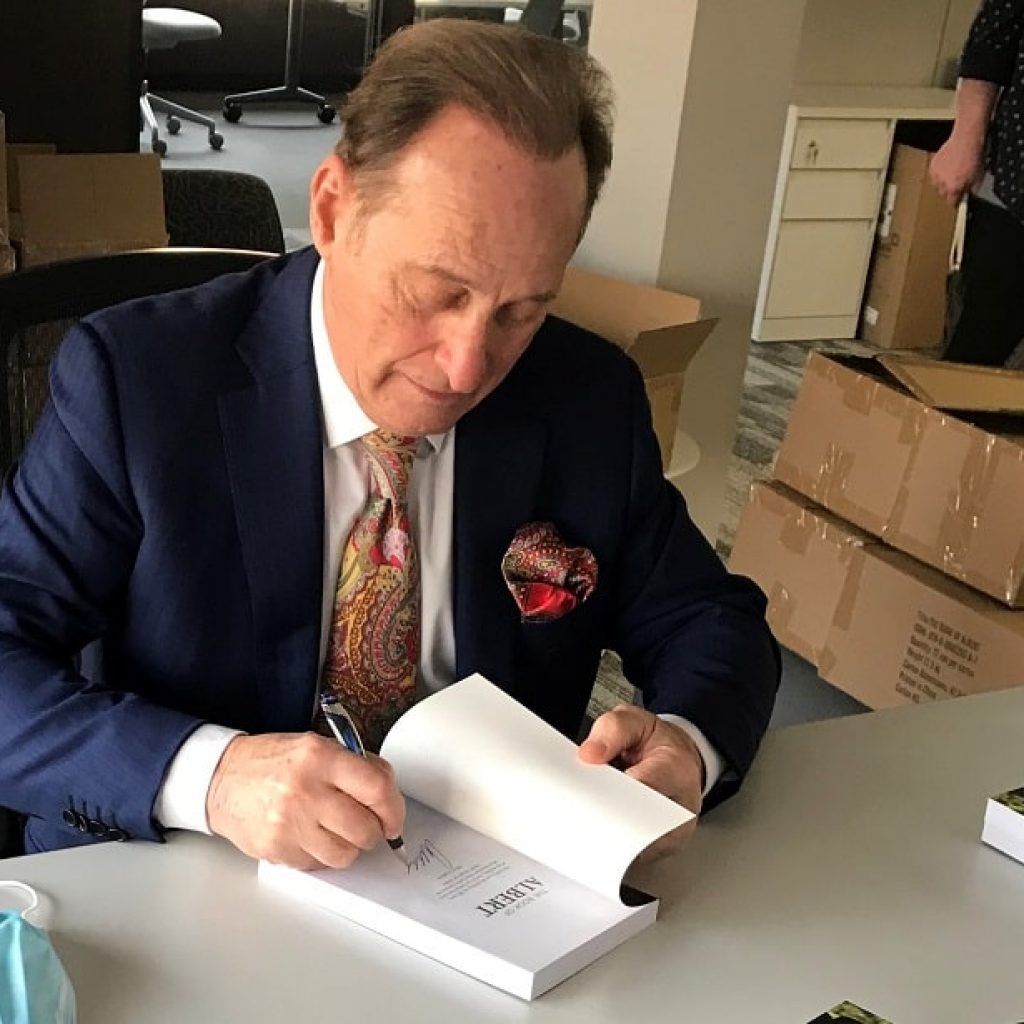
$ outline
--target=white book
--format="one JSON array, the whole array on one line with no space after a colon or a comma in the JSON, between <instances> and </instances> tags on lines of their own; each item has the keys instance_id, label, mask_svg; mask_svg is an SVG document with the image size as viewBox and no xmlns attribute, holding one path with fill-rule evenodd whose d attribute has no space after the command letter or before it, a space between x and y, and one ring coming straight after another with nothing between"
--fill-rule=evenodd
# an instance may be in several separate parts
<instances>
[{"instance_id":1,"label":"white book","mask_svg":"<svg viewBox=\"0 0 1024 1024\"><path fill-rule=\"evenodd\" d=\"M387 736L380 754L391 762L408 805L404 836L409 868L383 844L346 870L303 871L260 862L259 881L336 913L463 972L527 1000L540 995L655 921L658 902L623 886L627 869L648 845L693 818L691 812L610 766L583 764L571 742L478 674L428 697L402 716Z\"/></svg>"},{"instance_id":2,"label":"white book","mask_svg":"<svg viewBox=\"0 0 1024 1024\"><path fill-rule=\"evenodd\" d=\"M1024 787L989 798L986 808L982 836L982 841L1024 864Z\"/></svg>"}]
</instances>

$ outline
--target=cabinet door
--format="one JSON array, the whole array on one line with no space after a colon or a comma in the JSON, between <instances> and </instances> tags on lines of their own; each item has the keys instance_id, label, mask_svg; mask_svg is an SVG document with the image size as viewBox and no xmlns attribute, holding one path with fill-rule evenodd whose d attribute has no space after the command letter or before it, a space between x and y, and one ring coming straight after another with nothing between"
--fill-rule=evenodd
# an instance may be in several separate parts
<instances>
[{"instance_id":1,"label":"cabinet door","mask_svg":"<svg viewBox=\"0 0 1024 1024\"><path fill-rule=\"evenodd\" d=\"M783 220L802 219L834 220L849 219L874 219L879 209L882 178L882 172L874 170L793 170L789 173L782 213Z\"/></svg>"},{"instance_id":2,"label":"cabinet door","mask_svg":"<svg viewBox=\"0 0 1024 1024\"><path fill-rule=\"evenodd\" d=\"M781 223L765 312L766 317L856 316L859 311L872 238L873 221L848 220L844 221L788 221Z\"/></svg>"},{"instance_id":3,"label":"cabinet door","mask_svg":"<svg viewBox=\"0 0 1024 1024\"><path fill-rule=\"evenodd\" d=\"M797 125L790 166L794 168L818 169L825 168L871 168L884 169L887 164L890 145L891 121L883 119L801 118Z\"/></svg>"}]
</instances>

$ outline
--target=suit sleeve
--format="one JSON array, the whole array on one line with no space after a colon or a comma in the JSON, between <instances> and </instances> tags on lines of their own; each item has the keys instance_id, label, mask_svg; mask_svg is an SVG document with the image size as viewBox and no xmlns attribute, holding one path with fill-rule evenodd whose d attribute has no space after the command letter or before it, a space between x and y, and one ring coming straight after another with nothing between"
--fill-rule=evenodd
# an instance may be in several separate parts
<instances>
[{"instance_id":1,"label":"suit sleeve","mask_svg":"<svg viewBox=\"0 0 1024 1024\"><path fill-rule=\"evenodd\" d=\"M1009 85L1013 75L1024 24L1024 0L984 0L970 29L962 54L959 71L959 77L991 82L1001 86Z\"/></svg>"},{"instance_id":2,"label":"suit sleeve","mask_svg":"<svg viewBox=\"0 0 1024 1024\"><path fill-rule=\"evenodd\" d=\"M121 604L144 527L133 499L120 425L115 375L103 342L87 325L79 325L69 334L51 367L51 399L0 501L0 803L32 816L59 820L68 805L136 837L160 838L151 811L168 762L199 721L126 692L114 692L88 680L75 669L76 656L88 642L106 633Z\"/></svg>"},{"instance_id":3,"label":"suit sleeve","mask_svg":"<svg viewBox=\"0 0 1024 1024\"><path fill-rule=\"evenodd\" d=\"M640 373L631 366L629 397L633 438L629 509L623 533L623 556L618 564L616 642L627 676L642 689L645 707L658 714L677 714L693 722L725 759L728 771L708 795L707 807L733 793L750 765L768 724L780 677L780 654L764 618L766 598L751 580L728 573L716 553L691 520L679 492L665 480Z\"/></svg>"}]
</instances>

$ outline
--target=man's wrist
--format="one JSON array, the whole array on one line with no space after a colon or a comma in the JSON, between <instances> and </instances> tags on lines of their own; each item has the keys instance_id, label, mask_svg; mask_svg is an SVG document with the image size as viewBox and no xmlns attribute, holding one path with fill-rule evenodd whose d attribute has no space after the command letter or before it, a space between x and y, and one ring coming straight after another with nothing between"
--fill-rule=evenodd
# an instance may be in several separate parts
<instances>
[{"instance_id":1,"label":"man's wrist","mask_svg":"<svg viewBox=\"0 0 1024 1024\"><path fill-rule=\"evenodd\" d=\"M153 817L166 829L176 828L211 833L207 815L208 797L213 777L226 749L241 732L212 724L202 724L183 743L168 768L154 804Z\"/></svg>"},{"instance_id":2,"label":"man's wrist","mask_svg":"<svg viewBox=\"0 0 1024 1024\"><path fill-rule=\"evenodd\" d=\"M667 713L658 715L662 720L674 725L683 731L693 743L699 756L702 774L702 796L706 796L724 772L725 766L722 756L710 742L701 730L691 721L682 716Z\"/></svg>"}]
</instances>

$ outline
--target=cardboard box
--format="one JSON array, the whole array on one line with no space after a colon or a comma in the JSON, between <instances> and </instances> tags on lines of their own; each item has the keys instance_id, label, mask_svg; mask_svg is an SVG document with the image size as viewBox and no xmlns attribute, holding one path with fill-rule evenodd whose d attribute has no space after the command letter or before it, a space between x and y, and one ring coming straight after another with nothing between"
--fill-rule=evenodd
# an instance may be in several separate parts
<instances>
[{"instance_id":1,"label":"cardboard box","mask_svg":"<svg viewBox=\"0 0 1024 1024\"><path fill-rule=\"evenodd\" d=\"M1016 432L1024 432L1024 419L1001 417L1000 432L979 425L1001 408L1014 414L1024 412L1021 372L885 357L909 382L917 373L927 386L959 396L975 410L942 411L909 393L878 360L811 354L776 462L775 478L896 548L1013 607L1024 606L1024 448ZM1019 393L1021 405L1012 409Z\"/></svg>"},{"instance_id":2,"label":"cardboard box","mask_svg":"<svg viewBox=\"0 0 1024 1024\"><path fill-rule=\"evenodd\" d=\"M737 530L729 563L730 570L753 578L768 596L768 621L778 642L818 667L828 643L830 630L851 573L851 562L860 557L864 547L878 542L867 533L815 507L805 498L774 482L753 484Z\"/></svg>"},{"instance_id":3,"label":"cardboard box","mask_svg":"<svg viewBox=\"0 0 1024 1024\"><path fill-rule=\"evenodd\" d=\"M937 347L942 343L945 322L946 286L957 210L940 195L928 179L929 152L906 145L895 146L884 195L862 312L861 337L878 347L906 349Z\"/></svg>"},{"instance_id":4,"label":"cardboard box","mask_svg":"<svg viewBox=\"0 0 1024 1024\"><path fill-rule=\"evenodd\" d=\"M21 264L26 267L75 257L162 246L167 244L160 161L155 154L39 155L21 154L16 159L21 222L15 239L21 250Z\"/></svg>"},{"instance_id":5,"label":"cardboard box","mask_svg":"<svg viewBox=\"0 0 1024 1024\"><path fill-rule=\"evenodd\" d=\"M22 155L56 154L56 147L49 143L7 143L3 165L3 175L7 196L7 204L10 220L10 234L12 238L20 236L21 211L19 167L18 162Z\"/></svg>"},{"instance_id":6,"label":"cardboard box","mask_svg":"<svg viewBox=\"0 0 1024 1024\"><path fill-rule=\"evenodd\" d=\"M700 320L700 300L679 293L642 285L570 267L550 312L613 342L629 354L642 370L665 471L670 468L678 423L685 371L698 350L717 323L716 319Z\"/></svg>"},{"instance_id":7,"label":"cardboard box","mask_svg":"<svg viewBox=\"0 0 1024 1024\"><path fill-rule=\"evenodd\" d=\"M729 568L754 579L769 596L768 620L779 641L815 664L823 678L872 708L884 708L1024 685L1024 613L1011 610L898 552L777 483L755 484L742 518Z\"/></svg>"}]
</instances>

